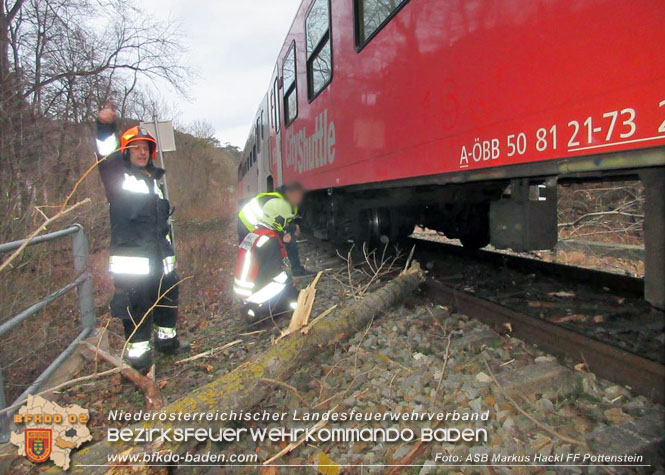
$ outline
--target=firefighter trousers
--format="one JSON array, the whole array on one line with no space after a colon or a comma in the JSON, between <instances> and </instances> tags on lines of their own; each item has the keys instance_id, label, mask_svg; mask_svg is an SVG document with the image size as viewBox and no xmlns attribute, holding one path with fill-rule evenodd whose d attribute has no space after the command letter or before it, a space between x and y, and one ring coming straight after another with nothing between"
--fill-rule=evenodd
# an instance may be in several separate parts
<instances>
[{"instance_id":1,"label":"firefighter trousers","mask_svg":"<svg viewBox=\"0 0 665 475\"><path fill-rule=\"evenodd\" d=\"M294 310L299 294L298 290L290 283L276 296L262 304L249 303L245 303L241 309L241 314L251 322L257 322L267 320L271 318L276 319L283 317Z\"/></svg>"},{"instance_id":2,"label":"firefighter trousers","mask_svg":"<svg viewBox=\"0 0 665 475\"><path fill-rule=\"evenodd\" d=\"M112 316L122 319L126 338L133 342L150 341L153 325L164 328L175 329L177 318L179 299L179 289L176 284L180 279L176 271L172 271L168 274L156 276L114 276L115 292L110 304L110 308ZM166 293L158 302L159 297L166 292ZM149 312L152 306L156 306Z\"/></svg>"}]
</instances>

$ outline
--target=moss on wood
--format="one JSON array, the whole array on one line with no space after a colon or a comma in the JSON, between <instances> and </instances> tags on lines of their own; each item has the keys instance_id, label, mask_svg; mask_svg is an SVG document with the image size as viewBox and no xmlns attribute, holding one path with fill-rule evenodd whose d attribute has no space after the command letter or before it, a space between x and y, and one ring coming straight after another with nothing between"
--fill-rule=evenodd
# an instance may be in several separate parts
<instances>
[{"instance_id":1,"label":"moss on wood","mask_svg":"<svg viewBox=\"0 0 665 475\"><path fill-rule=\"evenodd\" d=\"M163 409L165 413L223 411L248 411L267 398L274 387L266 384L262 379L284 380L309 361L325 348L341 341L360 330L377 314L388 309L418 286L424 277L415 264L417 269L402 274L381 288L349 307L338 310L316 324L306 336L297 331L265 351L252 357L232 371L197 389L188 395L170 404ZM101 464L106 462L108 453L123 453L167 450L182 454L196 447L194 443L169 443L158 445L139 445L122 442L101 441L73 454L72 473L105 473L108 467L80 467L84 464ZM177 427L179 423L184 427L192 427L195 423L204 428L210 427L217 429L221 427L219 422L202 421L173 423L144 422L135 426L146 428Z\"/></svg>"}]
</instances>

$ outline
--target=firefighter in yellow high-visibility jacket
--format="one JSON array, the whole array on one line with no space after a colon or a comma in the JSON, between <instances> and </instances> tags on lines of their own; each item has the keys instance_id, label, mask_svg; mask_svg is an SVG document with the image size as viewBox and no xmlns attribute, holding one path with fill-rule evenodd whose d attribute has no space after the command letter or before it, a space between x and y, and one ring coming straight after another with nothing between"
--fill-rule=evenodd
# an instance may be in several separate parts
<instances>
[{"instance_id":1,"label":"firefighter in yellow high-visibility jacket","mask_svg":"<svg viewBox=\"0 0 665 475\"><path fill-rule=\"evenodd\" d=\"M255 229L245 236L239 247L234 277L234 292L244 303L241 313L249 322L258 322L270 317L274 318L288 313L296 309L298 292L292 283L290 265L283 239L285 224L293 218L292 208L285 200L273 196L264 204L263 213Z\"/></svg>"},{"instance_id":2,"label":"firefighter in yellow high-visibility jacket","mask_svg":"<svg viewBox=\"0 0 665 475\"><path fill-rule=\"evenodd\" d=\"M291 264L292 276L302 276L311 275L315 273L307 269L301 264L298 248L296 240L296 235L300 233L299 226L293 221L298 213L298 208L302 203L305 193L304 188L299 183L295 182L290 184L279 187L275 192L261 193L252 199L243 206L238 215L238 221L237 226L239 241L240 244L247 234L254 231L259 224L264 213L264 206L271 200L276 198L286 201L292 209L293 218L289 219L284 228L283 242L287 252Z\"/></svg>"}]
</instances>

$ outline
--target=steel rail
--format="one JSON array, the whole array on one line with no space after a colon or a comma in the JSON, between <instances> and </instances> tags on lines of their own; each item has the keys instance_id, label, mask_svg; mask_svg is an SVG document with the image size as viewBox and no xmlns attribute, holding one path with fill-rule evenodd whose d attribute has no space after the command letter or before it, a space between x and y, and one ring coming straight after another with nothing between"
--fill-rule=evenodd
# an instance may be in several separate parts
<instances>
[{"instance_id":1,"label":"steel rail","mask_svg":"<svg viewBox=\"0 0 665 475\"><path fill-rule=\"evenodd\" d=\"M424 291L434 298L443 298L460 312L496 328L503 328L509 322L514 336L536 345L545 351L561 358L567 357L574 363L586 363L590 371L600 377L628 386L633 390L661 404L665 404L665 365L639 356L614 346L550 322L516 312L508 308L445 285L430 278L424 285ZM627 276L543 261L489 251L470 252L459 246L413 238L410 245L416 244L416 258L421 260L429 252L441 252L443 245L445 250L466 258L470 257L480 261L535 271L596 286L605 286L617 289L624 293L643 295L643 280Z\"/></svg>"},{"instance_id":2,"label":"steel rail","mask_svg":"<svg viewBox=\"0 0 665 475\"><path fill-rule=\"evenodd\" d=\"M640 278L592 269L545 261L493 251L484 250L470 251L460 246L452 244L438 242L420 238L411 238L411 242L417 246L417 250L429 252L444 252L469 259L485 262L500 266L504 266L520 270L535 271L570 281L579 282L597 287L606 287L624 294L628 293L638 296L644 296L644 280Z\"/></svg>"},{"instance_id":3,"label":"steel rail","mask_svg":"<svg viewBox=\"0 0 665 475\"><path fill-rule=\"evenodd\" d=\"M574 363L586 363L588 370L600 377L628 386L636 392L660 404L665 404L665 365L647 359L587 336L540 319L521 314L503 306L466 293L429 279L424 285L427 293L434 297L442 298L460 312L496 328L509 323L512 329L511 335L538 346L543 350L560 358L567 357L572 359Z\"/></svg>"}]
</instances>

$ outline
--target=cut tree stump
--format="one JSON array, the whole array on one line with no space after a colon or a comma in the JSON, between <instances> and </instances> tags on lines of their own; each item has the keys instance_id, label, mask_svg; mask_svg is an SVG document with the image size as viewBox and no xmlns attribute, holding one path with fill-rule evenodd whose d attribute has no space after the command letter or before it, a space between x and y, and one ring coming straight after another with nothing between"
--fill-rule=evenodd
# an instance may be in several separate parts
<instances>
[{"instance_id":1,"label":"cut tree stump","mask_svg":"<svg viewBox=\"0 0 665 475\"><path fill-rule=\"evenodd\" d=\"M321 270L317 275L313 281L304 289L300 291L297 301L296 309L293 313L289 326L286 330L282 331L281 335L275 340L275 344L287 336L308 325L310 316L316 295L316 286L323 273Z\"/></svg>"},{"instance_id":2,"label":"cut tree stump","mask_svg":"<svg viewBox=\"0 0 665 475\"><path fill-rule=\"evenodd\" d=\"M265 379L284 381L298 369L307 364L326 348L346 339L366 326L375 315L388 309L416 288L425 278L416 261L412 267L376 291L366 296L352 305L338 310L316 324L306 336L298 332L250 359L225 375L197 389L183 398L164 407L163 411L167 413L193 413L213 411L250 411L274 391L274 384L266 384ZM82 467L81 464L105 464L109 453L124 453L166 450L181 454L196 447L196 443L192 441L188 443L169 442L157 445L102 441L73 453L72 473L105 473L109 467ZM172 423L144 422L131 428L161 428L190 427L211 428L217 431L220 427L219 421Z\"/></svg>"},{"instance_id":3,"label":"cut tree stump","mask_svg":"<svg viewBox=\"0 0 665 475\"><path fill-rule=\"evenodd\" d=\"M298 305L294 312L288 329L288 333L292 333L304 326L308 324L310 315L312 310L316 294L316 286L323 273L321 270L317 275L311 284L308 285L305 289L301 290L298 299Z\"/></svg>"}]
</instances>

